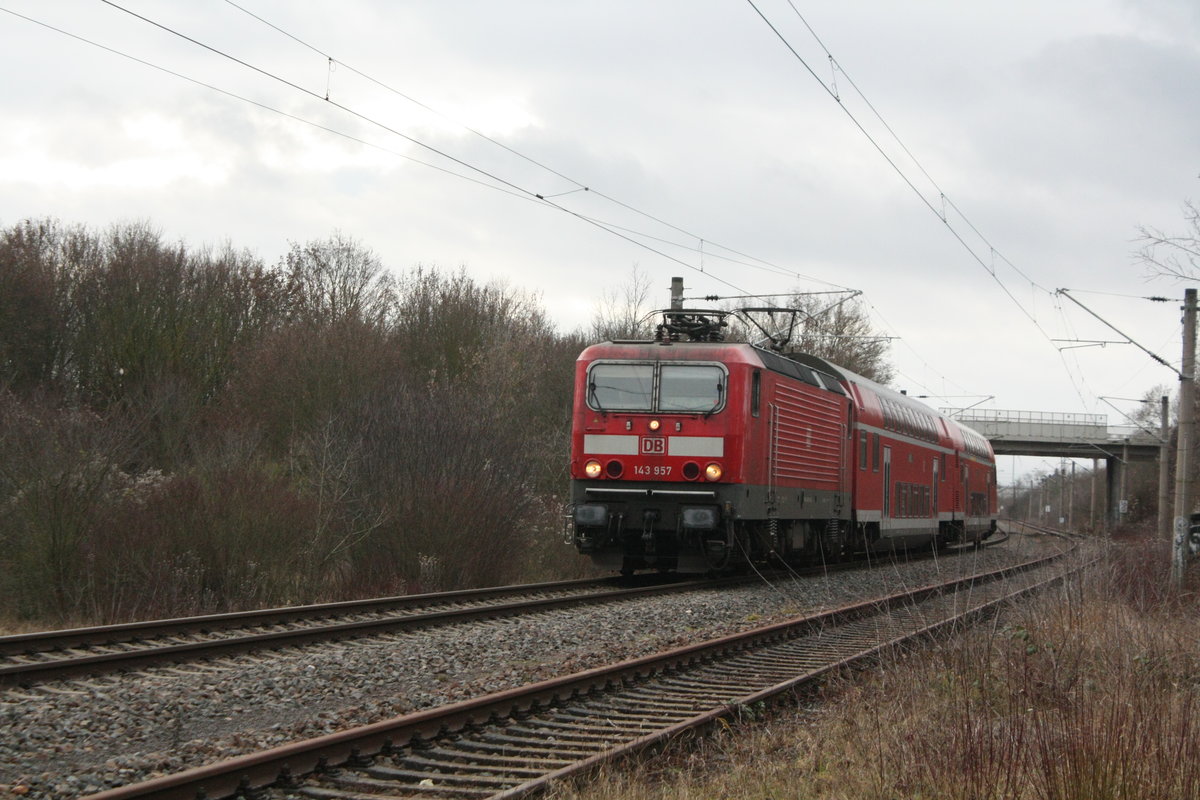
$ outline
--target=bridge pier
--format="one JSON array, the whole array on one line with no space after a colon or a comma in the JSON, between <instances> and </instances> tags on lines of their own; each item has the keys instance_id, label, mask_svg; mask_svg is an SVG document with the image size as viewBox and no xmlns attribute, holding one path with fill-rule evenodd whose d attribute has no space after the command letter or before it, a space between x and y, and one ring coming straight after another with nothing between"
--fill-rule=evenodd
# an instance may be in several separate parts
<instances>
[{"instance_id":1,"label":"bridge pier","mask_svg":"<svg viewBox=\"0 0 1200 800\"><path fill-rule=\"evenodd\" d=\"M1105 527L1109 529L1120 524L1121 520L1120 506L1121 488L1124 484L1123 478L1125 466L1121 458L1115 455L1109 455L1105 460L1106 483L1105 518Z\"/></svg>"},{"instance_id":2,"label":"bridge pier","mask_svg":"<svg viewBox=\"0 0 1200 800\"><path fill-rule=\"evenodd\" d=\"M990 441L996 455L1032 456L1046 458L1090 458L1097 467L1099 458L1104 458L1106 495L1101 527L1110 530L1123 520L1120 502L1126 496L1127 466L1130 461L1153 461L1161 457L1162 443L1159 437L1138 429L1109 428L1106 415L1075 414L977 409L941 409L944 413L970 426ZM1101 523L1094 515L1093 522Z\"/></svg>"}]
</instances>

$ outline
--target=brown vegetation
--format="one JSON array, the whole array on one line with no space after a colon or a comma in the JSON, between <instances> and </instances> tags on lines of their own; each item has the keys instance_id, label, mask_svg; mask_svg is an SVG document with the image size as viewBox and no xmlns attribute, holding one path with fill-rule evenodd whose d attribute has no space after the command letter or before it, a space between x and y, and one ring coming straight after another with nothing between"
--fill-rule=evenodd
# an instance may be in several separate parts
<instances>
[{"instance_id":1,"label":"brown vegetation","mask_svg":"<svg viewBox=\"0 0 1200 800\"><path fill-rule=\"evenodd\" d=\"M565 486L572 368L582 337L556 334L533 296L430 268L393 276L367 248L340 235L292 247L275 266L232 248L199 251L167 242L146 224L122 225L99 233L42 219L0 230L0 617L53 624L102 622L341 598L374 593L439 589L579 572L583 566L559 538L559 494Z\"/></svg>"}]
</instances>

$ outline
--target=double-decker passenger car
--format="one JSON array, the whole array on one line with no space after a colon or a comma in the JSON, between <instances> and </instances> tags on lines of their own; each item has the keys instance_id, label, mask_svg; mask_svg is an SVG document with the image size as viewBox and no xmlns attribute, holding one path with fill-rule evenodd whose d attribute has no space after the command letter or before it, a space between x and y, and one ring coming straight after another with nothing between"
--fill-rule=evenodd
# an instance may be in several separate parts
<instances>
[{"instance_id":1,"label":"double-decker passenger car","mask_svg":"<svg viewBox=\"0 0 1200 800\"><path fill-rule=\"evenodd\" d=\"M849 552L913 547L982 539L995 529L996 492L994 455L985 438L915 400L816 357L798 353L781 354L755 345L719 341L711 312L672 311L654 341L613 341L586 348L577 361L571 466L572 535L575 546L602 567L628 573L638 569L711 573L765 558L836 560Z\"/></svg>"}]
</instances>

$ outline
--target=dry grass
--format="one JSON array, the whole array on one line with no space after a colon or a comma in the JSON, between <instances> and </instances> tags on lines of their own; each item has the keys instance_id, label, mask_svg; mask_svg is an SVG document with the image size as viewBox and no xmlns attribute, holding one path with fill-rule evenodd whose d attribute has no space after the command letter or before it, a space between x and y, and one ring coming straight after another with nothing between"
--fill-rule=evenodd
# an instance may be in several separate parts
<instances>
[{"instance_id":1,"label":"dry grass","mask_svg":"<svg viewBox=\"0 0 1200 800\"><path fill-rule=\"evenodd\" d=\"M0 636L42 632L46 629L45 625L38 621L20 619L9 616L0 616ZM55 627L66 628L84 627L89 623L81 620L67 620Z\"/></svg>"},{"instance_id":2,"label":"dry grass","mask_svg":"<svg viewBox=\"0 0 1200 800\"><path fill-rule=\"evenodd\" d=\"M1114 545L1107 564L1078 583L1044 595L984 627L966 631L936 649L892 653L869 671L839 677L823 687L817 703L777 710L753 726L732 726L691 745L674 747L627 770L614 770L552 795L557 800L725 798L735 800L798 798L921 798L1085 800L1200 797L1200 724L1193 721L1200 708L1200 603L1195 592L1179 595L1165 591L1167 552L1151 541Z\"/></svg>"}]
</instances>

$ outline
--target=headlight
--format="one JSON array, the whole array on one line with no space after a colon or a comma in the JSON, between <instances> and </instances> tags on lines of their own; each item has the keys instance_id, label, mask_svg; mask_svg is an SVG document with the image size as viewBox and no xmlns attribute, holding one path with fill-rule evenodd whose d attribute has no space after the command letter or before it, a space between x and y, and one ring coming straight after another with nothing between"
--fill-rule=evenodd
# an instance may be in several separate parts
<instances>
[{"instance_id":1,"label":"headlight","mask_svg":"<svg viewBox=\"0 0 1200 800\"><path fill-rule=\"evenodd\" d=\"M719 463L709 463L705 469L705 476L708 481L716 481L720 480L723 474L723 469Z\"/></svg>"},{"instance_id":2,"label":"headlight","mask_svg":"<svg viewBox=\"0 0 1200 800\"><path fill-rule=\"evenodd\" d=\"M586 462L584 468L584 474L589 478L598 478L602 471L602 466L600 462L594 459Z\"/></svg>"}]
</instances>

